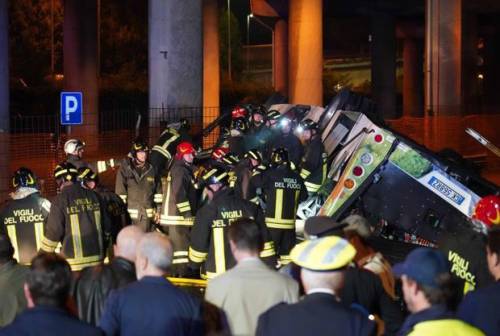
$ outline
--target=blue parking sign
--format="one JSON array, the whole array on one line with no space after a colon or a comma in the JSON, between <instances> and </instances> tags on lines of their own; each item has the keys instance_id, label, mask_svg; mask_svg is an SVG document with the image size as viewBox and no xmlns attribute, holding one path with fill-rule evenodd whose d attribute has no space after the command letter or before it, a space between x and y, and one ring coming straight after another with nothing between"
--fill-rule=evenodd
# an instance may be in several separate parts
<instances>
[{"instance_id":1,"label":"blue parking sign","mask_svg":"<svg viewBox=\"0 0 500 336\"><path fill-rule=\"evenodd\" d=\"M82 92L61 92L60 98L61 110L61 125L81 125L83 122L83 117Z\"/></svg>"}]
</instances>

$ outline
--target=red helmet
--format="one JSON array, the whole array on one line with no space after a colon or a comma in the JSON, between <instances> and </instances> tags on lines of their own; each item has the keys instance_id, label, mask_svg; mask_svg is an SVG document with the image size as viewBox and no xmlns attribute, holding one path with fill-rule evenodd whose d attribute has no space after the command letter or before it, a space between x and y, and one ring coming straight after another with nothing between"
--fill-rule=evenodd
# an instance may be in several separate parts
<instances>
[{"instance_id":1,"label":"red helmet","mask_svg":"<svg viewBox=\"0 0 500 336\"><path fill-rule=\"evenodd\" d=\"M212 153L212 158L216 160L220 160L221 159L229 153L229 148L225 147L219 147L215 149L214 149Z\"/></svg>"},{"instance_id":2,"label":"red helmet","mask_svg":"<svg viewBox=\"0 0 500 336\"><path fill-rule=\"evenodd\" d=\"M237 107L234 108L231 113L232 119L243 118L245 118L247 115L247 111L245 108L237 106Z\"/></svg>"},{"instance_id":3,"label":"red helmet","mask_svg":"<svg viewBox=\"0 0 500 336\"><path fill-rule=\"evenodd\" d=\"M479 220L485 224L488 228L494 225L500 225L500 196L490 195L484 197L480 200L476 204L472 218Z\"/></svg>"},{"instance_id":4,"label":"red helmet","mask_svg":"<svg viewBox=\"0 0 500 336\"><path fill-rule=\"evenodd\" d=\"M195 152L195 150L193 146L190 142L185 141L178 144L176 150L176 158L178 159L182 158L183 155L188 154L194 154Z\"/></svg>"}]
</instances>

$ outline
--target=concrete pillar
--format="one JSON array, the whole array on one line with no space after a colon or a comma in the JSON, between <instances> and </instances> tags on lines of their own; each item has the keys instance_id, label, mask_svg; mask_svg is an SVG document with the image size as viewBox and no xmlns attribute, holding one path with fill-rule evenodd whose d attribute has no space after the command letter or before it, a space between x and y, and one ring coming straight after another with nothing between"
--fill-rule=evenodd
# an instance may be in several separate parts
<instances>
[{"instance_id":1,"label":"concrete pillar","mask_svg":"<svg viewBox=\"0 0 500 336\"><path fill-rule=\"evenodd\" d=\"M281 19L276 22L274 29L274 58L273 62L274 76L274 89L278 92L284 96L288 96L288 25L286 21Z\"/></svg>"},{"instance_id":2,"label":"concrete pillar","mask_svg":"<svg viewBox=\"0 0 500 336\"><path fill-rule=\"evenodd\" d=\"M0 204L3 200L7 199L9 187L9 159L10 153L9 149L10 127L9 98L9 65L8 52L9 48L8 37L8 0L0 0Z\"/></svg>"},{"instance_id":3,"label":"concrete pillar","mask_svg":"<svg viewBox=\"0 0 500 336\"><path fill-rule=\"evenodd\" d=\"M479 114L483 112L483 108L480 97L481 85L483 81L477 78L479 72L478 63L478 51L477 47L478 41L478 22L477 13L471 10L463 12L462 23L462 90L463 98L462 102L463 106L462 111L465 114Z\"/></svg>"},{"instance_id":4,"label":"concrete pillar","mask_svg":"<svg viewBox=\"0 0 500 336\"><path fill-rule=\"evenodd\" d=\"M323 53L322 34L323 30L322 19L322 0L289 0L289 7L289 101L293 104L300 104L323 105L323 86L322 82L323 62Z\"/></svg>"},{"instance_id":5,"label":"concrete pillar","mask_svg":"<svg viewBox=\"0 0 500 336\"><path fill-rule=\"evenodd\" d=\"M417 39L409 37L403 40L403 115L411 117L423 117L423 59L422 50Z\"/></svg>"},{"instance_id":6,"label":"concrete pillar","mask_svg":"<svg viewBox=\"0 0 500 336\"><path fill-rule=\"evenodd\" d=\"M82 138L87 144L87 151L95 151L97 147L98 119L98 91L97 68L97 0L82 1L78 0L65 0L64 7L63 39L64 87L66 91L81 91L83 94L83 126L71 126L71 137Z\"/></svg>"},{"instance_id":7,"label":"concrete pillar","mask_svg":"<svg viewBox=\"0 0 500 336\"><path fill-rule=\"evenodd\" d=\"M425 107L430 115L441 116L457 115L461 114L462 102L462 0L427 0L426 5L426 74Z\"/></svg>"},{"instance_id":8,"label":"concrete pillar","mask_svg":"<svg viewBox=\"0 0 500 336\"><path fill-rule=\"evenodd\" d=\"M399 117L396 108L396 43L395 20L394 16L380 12L372 15L372 45L371 66L372 96L377 105L377 109L380 115L385 119L395 119Z\"/></svg>"},{"instance_id":9,"label":"concrete pillar","mask_svg":"<svg viewBox=\"0 0 500 336\"><path fill-rule=\"evenodd\" d=\"M149 0L148 14L149 18L148 24L149 28L148 38L149 58L149 107L160 110L150 111L150 126L158 125L161 114L161 108L175 108L180 109L168 117L175 118L182 116L201 120L201 112L190 109L181 109L187 107L202 107L202 66L203 62L202 41L202 0L183 1L175 0Z\"/></svg>"},{"instance_id":10,"label":"concrete pillar","mask_svg":"<svg viewBox=\"0 0 500 336\"><path fill-rule=\"evenodd\" d=\"M220 96L220 56L218 20L219 14L217 4L217 0L204 0L203 3L203 126L204 128L215 119L219 116ZM211 146L217 137L216 131L213 131L211 136L204 138L204 148Z\"/></svg>"}]
</instances>

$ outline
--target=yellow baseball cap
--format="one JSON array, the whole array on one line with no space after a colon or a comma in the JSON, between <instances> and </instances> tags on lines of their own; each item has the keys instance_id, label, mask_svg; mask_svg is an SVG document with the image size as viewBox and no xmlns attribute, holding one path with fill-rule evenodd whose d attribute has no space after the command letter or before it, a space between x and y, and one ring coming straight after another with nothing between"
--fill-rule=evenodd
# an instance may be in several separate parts
<instances>
[{"instance_id":1,"label":"yellow baseball cap","mask_svg":"<svg viewBox=\"0 0 500 336\"><path fill-rule=\"evenodd\" d=\"M349 264L357 253L355 249L347 240L334 236L325 237L311 240L308 240L296 245L292 250L290 255L293 262L298 265L309 270L316 271L332 271L343 268Z\"/></svg>"}]
</instances>

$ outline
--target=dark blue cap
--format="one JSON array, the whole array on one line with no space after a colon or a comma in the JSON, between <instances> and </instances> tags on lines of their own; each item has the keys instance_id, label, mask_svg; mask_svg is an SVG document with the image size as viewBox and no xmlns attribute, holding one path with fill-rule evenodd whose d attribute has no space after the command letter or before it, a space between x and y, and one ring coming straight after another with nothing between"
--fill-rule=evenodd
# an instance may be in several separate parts
<instances>
[{"instance_id":1,"label":"dark blue cap","mask_svg":"<svg viewBox=\"0 0 500 336\"><path fill-rule=\"evenodd\" d=\"M445 257L440 251L429 248L417 248L408 254L404 262L394 265L393 270L394 275L398 277L405 275L415 281L419 284L435 288L439 287L438 276L445 273L449 273L449 264Z\"/></svg>"}]
</instances>

